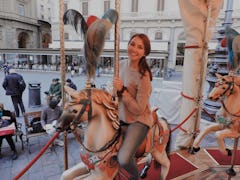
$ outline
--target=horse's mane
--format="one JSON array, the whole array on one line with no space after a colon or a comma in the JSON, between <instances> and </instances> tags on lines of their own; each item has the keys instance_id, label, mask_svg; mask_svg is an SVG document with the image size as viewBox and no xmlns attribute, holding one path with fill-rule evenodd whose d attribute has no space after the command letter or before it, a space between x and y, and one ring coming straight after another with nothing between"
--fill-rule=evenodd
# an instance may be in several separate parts
<instances>
[{"instance_id":1,"label":"horse's mane","mask_svg":"<svg viewBox=\"0 0 240 180\"><path fill-rule=\"evenodd\" d=\"M104 110L106 113L106 118L111 120L113 122L113 126L116 130L117 129L119 128L118 111L118 101L114 100L113 99L111 94L104 90L102 89L93 88L89 89L84 89L77 92L77 95L74 96L70 102L70 105L77 105L82 99L86 99L90 98L87 96L90 96L91 100L92 105L96 106L97 105L102 106ZM100 112L104 113L103 111ZM90 95L89 94L90 91ZM96 108L95 106L94 108Z\"/></svg>"}]
</instances>

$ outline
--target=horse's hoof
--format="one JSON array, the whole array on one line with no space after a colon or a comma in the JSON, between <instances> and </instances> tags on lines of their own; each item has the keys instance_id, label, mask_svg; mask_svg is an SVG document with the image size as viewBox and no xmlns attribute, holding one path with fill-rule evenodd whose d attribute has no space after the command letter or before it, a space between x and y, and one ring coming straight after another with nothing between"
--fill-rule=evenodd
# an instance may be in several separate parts
<instances>
[{"instance_id":1,"label":"horse's hoof","mask_svg":"<svg viewBox=\"0 0 240 180\"><path fill-rule=\"evenodd\" d=\"M141 172L140 172L139 176L143 179L147 176L147 172L150 167L149 165L145 165Z\"/></svg>"},{"instance_id":2,"label":"horse's hoof","mask_svg":"<svg viewBox=\"0 0 240 180\"><path fill-rule=\"evenodd\" d=\"M230 149L226 148L227 154L227 156L232 156L232 153Z\"/></svg>"}]
</instances>

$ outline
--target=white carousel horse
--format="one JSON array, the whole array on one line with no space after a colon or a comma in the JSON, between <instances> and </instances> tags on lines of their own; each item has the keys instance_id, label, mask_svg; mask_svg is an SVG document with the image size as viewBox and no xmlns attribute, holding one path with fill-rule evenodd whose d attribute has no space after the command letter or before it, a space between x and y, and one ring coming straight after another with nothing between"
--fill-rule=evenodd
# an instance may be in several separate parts
<instances>
[{"instance_id":1,"label":"white carousel horse","mask_svg":"<svg viewBox=\"0 0 240 180\"><path fill-rule=\"evenodd\" d=\"M216 114L216 124L211 125L202 131L199 134L194 141L193 146L193 150L196 152L200 150L199 145L204 136L211 132L215 132L219 149L224 155L231 156L231 151L225 147L224 138L236 138L240 136L240 77L236 76L231 73L228 75L222 76L216 73L217 81L215 86L209 94L208 98L212 100L217 100L221 99L222 106L221 107Z\"/></svg>"},{"instance_id":2,"label":"white carousel horse","mask_svg":"<svg viewBox=\"0 0 240 180\"><path fill-rule=\"evenodd\" d=\"M112 180L117 175L119 168L116 157L118 150L121 145L124 132L124 127L119 123L118 116L118 106L117 101L112 100L112 96L107 92L101 89L92 88L76 91L65 85L65 90L72 99L66 105L65 109L60 119L62 128L64 129L71 128L76 138L81 145L85 152L85 154L81 153L82 162L64 172L61 178L63 180L71 179L104 180ZM161 166L161 178L166 179L170 166L170 162L166 150L167 145L169 141L170 129L167 122L162 119L158 120L155 109L153 112L154 125L150 130L148 136L137 152L136 157L140 157L150 152L152 156ZM87 122L87 126L83 136L83 142L80 135L78 126L79 122Z\"/></svg>"}]
</instances>

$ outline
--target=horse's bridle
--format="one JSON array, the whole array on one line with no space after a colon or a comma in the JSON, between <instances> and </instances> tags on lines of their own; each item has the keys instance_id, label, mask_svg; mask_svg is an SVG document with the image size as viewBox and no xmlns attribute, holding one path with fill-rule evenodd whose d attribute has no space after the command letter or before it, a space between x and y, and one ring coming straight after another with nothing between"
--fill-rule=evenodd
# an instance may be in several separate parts
<instances>
[{"instance_id":1,"label":"horse's bridle","mask_svg":"<svg viewBox=\"0 0 240 180\"><path fill-rule=\"evenodd\" d=\"M228 85L227 89L220 95L220 97L224 97L228 91L230 91L229 96L233 93L234 86L235 84L234 80L234 76L232 76L232 81L230 82L223 82ZM231 113L227 108L223 100L221 100L221 103L225 111L232 116L236 117L240 117L240 114L238 115Z\"/></svg>"},{"instance_id":2,"label":"horse's bridle","mask_svg":"<svg viewBox=\"0 0 240 180\"><path fill-rule=\"evenodd\" d=\"M89 122L92 118L92 110L91 95L91 89L86 89L87 93L87 99L82 99L79 101L80 102L78 103L83 105L80 111L76 112L78 113L76 117L73 120L70 125L71 129L75 129L80 122L81 117L82 117L85 112L88 112L88 120Z\"/></svg>"},{"instance_id":3,"label":"horse's bridle","mask_svg":"<svg viewBox=\"0 0 240 180\"><path fill-rule=\"evenodd\" d=\"M92 111L91 94L91 88L88 88L86 89L87 93L87 99L81 99L79 103L83 105L80 111L78 111L78 113L76 117L73 120L70 125L71 129L74 130L80 122L80 120L84 113L85 112L87 111L88 113L88 121L91 121L92 117ZM114 135L113 138L109 141L102 147L97 150L92 150L85 146L82 141L80 137L79 140L79 141L83 148L89 152L94 153L99 153L104 151L108 149L117 141L120 136L121 132L121 128L120 127Z\"/></svg>"},{"instance_id":4,"label":"horse's bridle","mask_svg":"<svg viewBox=\"0 0 240 180\"><path fill-rule=\"evenodd\" d=\"M222 82L220 83L216 83L221 85L225 84L229 85L228 86L222 94L220 94L220 97L226 96L225 95L229 90L230 92L229 96L230 95L231 95L233 91L235 82L234 81L234 76L232 76L232 81L230 82L227 81L223 83ZM222 79L221 81L223 81Z\"/></svg>"}]
</instances>

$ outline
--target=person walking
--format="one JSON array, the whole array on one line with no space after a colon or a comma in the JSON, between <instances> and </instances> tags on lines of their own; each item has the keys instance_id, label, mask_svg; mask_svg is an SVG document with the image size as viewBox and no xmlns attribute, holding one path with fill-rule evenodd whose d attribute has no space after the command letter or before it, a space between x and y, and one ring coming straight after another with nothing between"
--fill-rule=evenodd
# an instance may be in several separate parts
<instances>
[{"instance_id":1,"label":"person walking","mask_svg":"<svg viewBox=\"0 0 240 180\"><path fill-rule=\"evenodd\" d=\"M71 77L74 77L75 73L75 64L73 62L71 65Z\"/></svg>"},{"instance_id":2,"label":"person walking","mask_svg":"<svg viewBox=\"0 0 240 180\"><path fill-rule=\"evenodd\" d=\"M6 92L6 95L11 96L11 98L14 108L16 115L16 117L19 117L20 113L19 108L20 107L23 116L25 112L25 108L22 99L22 95L26 87L26 84L21 74L16 73L15 69L10 69L9 72L8 76L7 74L6 76L2 84L2 85Z\"/></svg>"},{"instance_id":3,"label":"person walking","mask_svg":"<svg viewBox=\"0 0 240 180\"><path fill-rule=\"evenodd\" d=\"M3 66L4 72L6 77L7 74L9 74L9 70L10 66L9 67L8 63L5 63Z\"/></svg>"},{"instance_id":4,"label":"person walking","mask_svg":"<svg viewBox=\"0 0 240 180\"><path fill-rule=\"evenodd\" d=\"M151 49L149 38L144 34L134 34L128 43L128 60L124 60L120 61L119 73L119 77L114 78L113 84L117 91L117 94L119 98L119 119L126 124L126 132L121 146L117 155L118 159L119 165L126 170L129 174L131 180L138 180L139 178L138 168L136 163L135 154L137 150L143 141L146 137L149 129L153 124L152 115L151 116L150 102L149 104L152 88L152 74L149 65L147 64L146 57L150 53Z\"/></svg>"}]
</instances>

